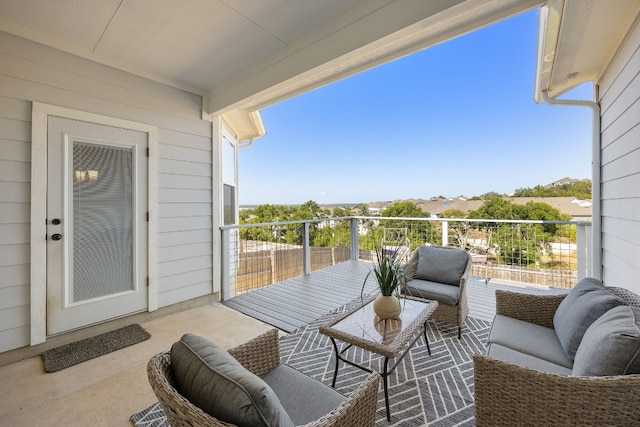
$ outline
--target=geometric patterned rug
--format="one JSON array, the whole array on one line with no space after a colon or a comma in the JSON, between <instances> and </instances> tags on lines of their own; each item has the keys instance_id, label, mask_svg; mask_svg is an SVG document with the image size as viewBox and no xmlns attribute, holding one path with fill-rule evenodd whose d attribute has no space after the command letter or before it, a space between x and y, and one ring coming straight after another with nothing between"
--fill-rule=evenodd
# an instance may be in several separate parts
<instances>
[{"instance_id":1,"label":"geometric patterned rug","mask_svg":"<svg viewBox=\"0 0 640 427\"><path fill-rule=\"evenodd\" d=\"M483 320L468 318L465 323L461 340L457 338L457 327L437 321L429 321L427 332L431 352L429 356L422 335L408 354L389 377L389 398L391 413L391 422L387 422L382 381L379 389L376 426L474 426L474 413L473 398L474 392L472 356L483 352L491 323ZM280 338L281 361L326 384L331 385L335 363L334 352L330 339L318 332L318 327L349 309L347 305L315 321L296 332ZM341 362L335 389L344 394L349 394L369 373ZM163 427L168 425L158 403L130 418L137 427ZM352 348L346 352L347 357L380 373L383 358L364 350Z\"/></svg>"}]
</instances>

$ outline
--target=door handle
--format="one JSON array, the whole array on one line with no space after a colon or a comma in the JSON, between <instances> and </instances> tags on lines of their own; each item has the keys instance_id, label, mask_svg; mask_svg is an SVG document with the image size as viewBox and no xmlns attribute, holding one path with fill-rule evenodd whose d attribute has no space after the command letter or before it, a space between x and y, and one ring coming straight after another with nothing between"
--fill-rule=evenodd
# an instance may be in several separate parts
<instances>
[{"instance_id":1,"label":"door handle","mask_svg":"<svg viewBox=\"0 0 640 427\"><path fill-rule=\"evenodd\" d=\"M52 240L57 241L62 239L62 235L58 233L54 234L51 237Z\"/></svg>"}]
</instances>

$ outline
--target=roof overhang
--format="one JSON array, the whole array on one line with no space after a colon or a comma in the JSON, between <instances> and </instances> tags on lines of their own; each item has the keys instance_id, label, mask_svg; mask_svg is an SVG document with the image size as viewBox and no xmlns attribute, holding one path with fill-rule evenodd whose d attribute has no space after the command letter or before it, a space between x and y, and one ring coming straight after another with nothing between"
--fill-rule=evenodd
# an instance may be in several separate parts
<instances>
[{"instance_id":1,"label":"roof overhang","mask_svg":"<svg viewBox=\"0 0 640 427\"><path fill-rule=\"evenodd\" d=\"M548 97L555 98L586 82L593 82L597 84L620 45L638 19L640 8L640 0L551 0L540 11L535 87L534 97L537 102L542 103L542 92L546 90Z\"/></svg>"},{"instance_id":2,"label":"roof overhang","mask_svg":"<svg viewBox=\"0 0 640 427\"><path fill-rule=\"evenodd\" d=\"M254 111L414 52L437 44L539 6L544 0L269 0L244 1L108 0L94 1L64 0L0 0L0 30L130 73L203 96L203 113L220 115L236 109ZM55 66L66 67L64 62Z\"/></svg>"},{"instance_id":3,"label":"roof overhang","mask_svg":"<svg viewBox=\"0 0 640 427\"><path fill-rule=\"evenodd\" d=\"M249 112L242 109L235 109L221 115L223 119L235 134L238 143L248 141L265 136L266 132L259 111Z\"/></svg>"}]
</instances>

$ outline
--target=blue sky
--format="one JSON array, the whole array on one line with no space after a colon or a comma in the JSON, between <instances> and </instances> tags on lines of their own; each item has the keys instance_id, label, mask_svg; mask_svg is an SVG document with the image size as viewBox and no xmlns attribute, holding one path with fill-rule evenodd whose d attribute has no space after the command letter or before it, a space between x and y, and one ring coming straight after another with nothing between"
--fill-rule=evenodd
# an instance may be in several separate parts
<instances>
[{"instance_id":1,"label":"blue sky","mask_svg":"<svg viewBox=\"0 0 640 427\"><path fill-rule=\"evenodd\" d=\"M239 151L239 204L300 204L312 199L320 204L367 202L439 196L476 196L492 191L509 194L518 188L546 184L564 177L590 178L591 114L586 108L539 105L533 101L538 13L533 11L392 62L261 110L267 136L256 140L251 148ZM585 85L564 96L573 99L592 99L591 85Z\"/></svg>"}]
</instances>

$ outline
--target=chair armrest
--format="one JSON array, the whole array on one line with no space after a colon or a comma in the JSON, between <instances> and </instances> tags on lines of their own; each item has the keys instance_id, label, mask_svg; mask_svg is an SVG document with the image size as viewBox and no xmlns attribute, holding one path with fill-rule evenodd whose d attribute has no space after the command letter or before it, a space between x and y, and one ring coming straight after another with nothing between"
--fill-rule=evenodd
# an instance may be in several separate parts
<instances>
[{"instance_id":1,"label":"chair armrest","mask_svg":"<svg viewBox=\"0 0 640 427\"><path fill-rule=\"evenodd\" d=\"M514 318L546 327L553 328L553 318L559 305L566 296L566 294L558 295L538 295L500 290L496 290L496 314Z\"/></svg>"},{"instance_id":2,"label":"chair armrest","mask_svg":"<svg viewBox=\"0 0 640 427\"><path fill-rule=\"evenodd\" d=\"M260 335L249 341L227 351L241 364L241 365L251 372L258 376L262 376L280 364L280 355L278 333L278 329L273 329Z\"/></svg>"},{"instance_id":3,"label":"chair armrest","mask_svg":"<svg viewBox=\"0 0 640 427\"><path fill-rule=\"evenodd\" d=\"M638 425L640 421L640 406L634 403L640 392L640 375L627 375L604 377L576 377L551 374L525 368L485 356L475 355L474 360L475 394L475 424L479 427L563 425L568 426L601 425Z\"/></svg>"},{"instance_id":4,"label":"chair armrest","mask_svg":"<svg viewBox=\"0 0 640 427\"><path fill-rule=\"evenodd\" d=\"M304 425L303 427L353 426L364 427L373 427L375 423L379 382L380 376L376 373L371 373L355 390L348 395L347 399L338 406L331 412L317 420Z\"/></svg>"}]
</instances>

